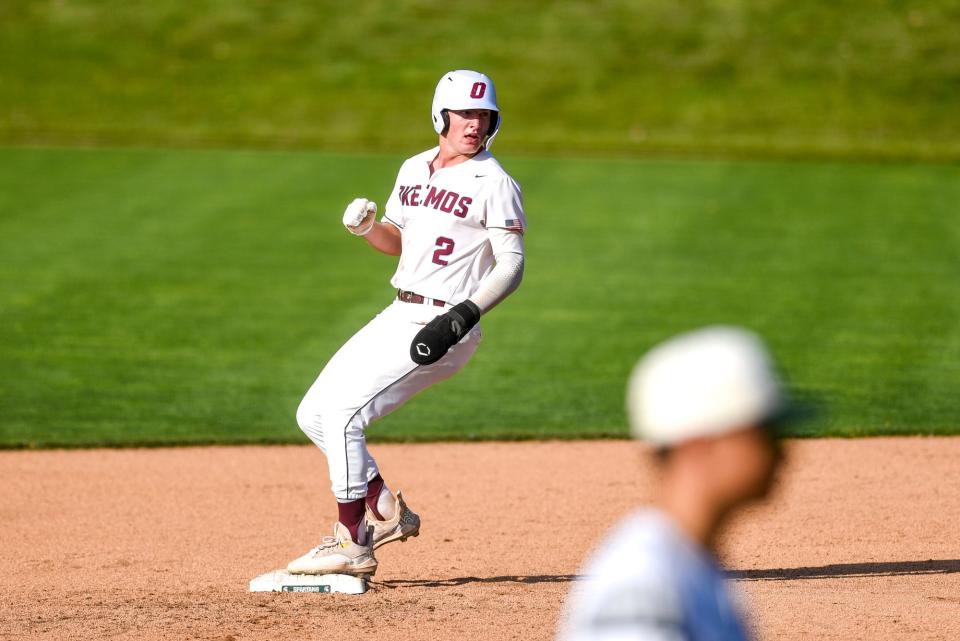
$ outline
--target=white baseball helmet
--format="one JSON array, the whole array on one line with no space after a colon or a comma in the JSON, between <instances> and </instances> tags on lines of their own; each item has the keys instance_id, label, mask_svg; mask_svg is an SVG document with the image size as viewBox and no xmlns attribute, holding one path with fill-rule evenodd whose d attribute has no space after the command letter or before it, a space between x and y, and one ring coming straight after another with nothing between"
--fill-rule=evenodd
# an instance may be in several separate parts
<instances>
[{"instance_id":1,"label":"white baseball helmet","mask_svg":"<svg viewBox=\"0 0 960 641\"><path fill-rule=\"evenodd\" d=\"M502 120L496 98L496 94L493 82L487 75L472 70L455 70L447 73L441 78L436 88L432 105L432 120L435 131L442 136L449 126L448 110L487 109L491 111L490 125L485 142L485 148L489 148L500 127Z\"/></svg>"},{"instance_id":2,"label":"white baseball helmet","mask_svg":"<svg viewBox=\"0 0 960 641\"><path fill-rule=\"evenodd\" d=\"M759 426L782 412L786 404L772 361L764 344L756 335L736 327L714 326L679 335L655 347L640 360L634 369L628 384L627 407L633 436L657 446L670 446L693 438L716 436L741 429Z\"/></svg>"}]
</instances>

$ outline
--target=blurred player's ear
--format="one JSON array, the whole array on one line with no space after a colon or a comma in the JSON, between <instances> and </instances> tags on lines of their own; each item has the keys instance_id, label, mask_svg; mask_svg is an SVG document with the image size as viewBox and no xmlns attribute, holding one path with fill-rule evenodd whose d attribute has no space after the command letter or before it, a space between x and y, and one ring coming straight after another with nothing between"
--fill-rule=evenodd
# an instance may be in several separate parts
<instances>
[{"instance_id":1,"label":"blurred player's ear","mask_svg":"<svg viewBox=\"0 0 960 641\"><path fill-rule=\"evenodd\" d=\"M653 456L656 462L661 465L667 464L671 458L674 452L674 448L667 446L662 446L653 450Z\"/></svg>"}]
</instances>

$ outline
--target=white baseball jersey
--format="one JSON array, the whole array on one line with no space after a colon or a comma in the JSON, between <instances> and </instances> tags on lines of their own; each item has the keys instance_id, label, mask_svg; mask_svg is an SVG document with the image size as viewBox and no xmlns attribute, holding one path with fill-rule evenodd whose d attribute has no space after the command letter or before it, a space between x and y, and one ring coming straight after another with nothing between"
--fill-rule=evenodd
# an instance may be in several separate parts
<instances>
[{"instance_id":1,"label":"white baseball jersey","mask_svg":"<svg viewBox=\"0 0 960 641\"><path fill-rule=\"evenodd\" d=\"M383 221L402 229L402 252L397 270L390 282L394 287L455 304L469 298L478 288L482 279L495 264L486 230L494 227L524 233L526 225L520 188L488 151L482 151L469 160L431 173L430 164L440 149L436 147L406 160L401 168L394 188L386 205Z\"/></svg>"},{"instance_id":2,"label":"white baseball jersey","mask_svg":"<svg viewBox=\"0 0 960 641\"><path fill-rule=\"evenodd\" d=\"M577 581L569 596L561 620L557 641L746 641L748 635L723 572L711 554L689 538L662 512L651 508L631 515L603 542L584 568L583 578Z\"/></svg>"},{"instance_id":3,"label":"white baseball jersey","mask_svg":"<svg viewBox=\"0 0 960 641\"><path fill-rule=\"evenodd\" d=\"M410 359L409 348L414 337L432 318L474 294L495 263L487 229L500 228L523 233L526 227L519 187L486 150L469 160L430 174L429 163L438 155L438 147L408 159L400 169L396 185L384 212L384 221L402 229L402 252L397 270L391 282L395 287L447 302L447 307L394 301L359 331L330 359L304 397L296 413L299 426L327 456L332 491L340 502L365 498L368 482L380 472L365 444L365 431L369 424L397 409L415 394L453 375L469 361L481 341L481 326L477 325L440 360L432 365L419 366Z\"/></svg>"}]
</instances>

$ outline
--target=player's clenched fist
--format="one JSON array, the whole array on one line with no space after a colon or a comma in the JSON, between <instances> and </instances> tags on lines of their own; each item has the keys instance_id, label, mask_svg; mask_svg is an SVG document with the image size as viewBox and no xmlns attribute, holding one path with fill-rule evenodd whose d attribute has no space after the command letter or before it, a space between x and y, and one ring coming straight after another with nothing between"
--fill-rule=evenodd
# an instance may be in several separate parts
<instances>
[{"instance_id":1,"label":"player's clenched fist","mask_svg":"<svg viewBox=\"0 0 960 641\"><path fill-rule=\"evenodd\" d=\"M436 317L417 333L411 344L410 353L412 360L419 365L429 365L441 359L452 346L457 344L479 320L481 314L479 309L471 300L466 300L452 308L447 312Z\"/></svg>"},{"instance_id":2,"label":"player's clenched fist","mask_svg":"<svg viewBox=\"0 0 960 641\"><path fill-rule=\"evenodd\" d=\"M377 207L375 203L363 198L355 198L347 207L343 216L343 223L350 233L360 236L366 235L372 228L374 224L377 211Z\"/></svg>"}]
</instances>

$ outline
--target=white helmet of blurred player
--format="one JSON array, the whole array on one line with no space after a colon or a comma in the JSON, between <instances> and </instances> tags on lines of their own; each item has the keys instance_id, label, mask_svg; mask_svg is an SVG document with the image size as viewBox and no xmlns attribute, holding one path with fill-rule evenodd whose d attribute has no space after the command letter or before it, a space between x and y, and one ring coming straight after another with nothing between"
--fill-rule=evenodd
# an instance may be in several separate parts
<instances>
[{"instance_id":1,"label":"white helmet of blurred player","mask_svg":"<svg viewBox=\"0 0 960 641\"><path fill-rule=\"evenodd\" d=\"M765 344L755 335L738 327L714 326L679 335L657 346L641 359L633 371L628 387L627 406L633 435L656 446L670 446L693 438L717 436L744 428L760 426L786 409L787 401Z\"/></svg>"},{"instance_id":2,"label":"white helmet of blurred player","mask_svg":"<svg viewBox=\"0 0 960 641\"><path fill-rule=\"evenodd\" d=\"M432 118L434 129L438 134L443 135L449 126L448 110L486 109L491 111L490 127L483 145L488 150L500 127L502 120L496 98L496 94L493 82L487 75L472 70L456 70L445 73L437 85L432 104Z\"/></svg>"}]
</instances>

